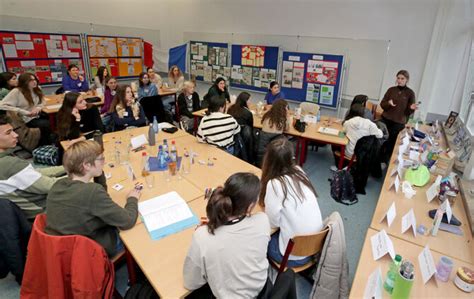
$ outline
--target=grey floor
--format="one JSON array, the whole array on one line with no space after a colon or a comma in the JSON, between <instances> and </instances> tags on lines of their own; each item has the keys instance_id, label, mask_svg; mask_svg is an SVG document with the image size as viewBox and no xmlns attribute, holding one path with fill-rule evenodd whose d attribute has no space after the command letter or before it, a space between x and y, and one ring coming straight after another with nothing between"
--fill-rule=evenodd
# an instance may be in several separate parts
<instances>
[{"instance_id":1,"label":"grey floor","mask_svg":"<svg viewBox=\"0 0 474 299\"><path fill-rule=\"evenodd\" d=\"M349 273L350 281L352 282L359 258L364 239L367 229L370 224L380 192L383 180L370 178L366 188L367 195L363 196L358 195L359 201L356 205L346 206L335 202L330 196L330 189L328 179L332 174L330 168L334 163L330 146L319 148L318 152L312 151L308 151L308 157L304 167L317 191L319 205L324 218L334 211L338 211L344 220L348 259L349 263ZM19 287L11 275L6 278L0 280L0 298L4 299L15 298L19 298ZM304 278L298 277L297 284L298 298L308 298L312 286ZM126 267L121 267L117 272L117 287L120 292L125 292L126 288L127 276Z\"/></svg>"}]
</instances>

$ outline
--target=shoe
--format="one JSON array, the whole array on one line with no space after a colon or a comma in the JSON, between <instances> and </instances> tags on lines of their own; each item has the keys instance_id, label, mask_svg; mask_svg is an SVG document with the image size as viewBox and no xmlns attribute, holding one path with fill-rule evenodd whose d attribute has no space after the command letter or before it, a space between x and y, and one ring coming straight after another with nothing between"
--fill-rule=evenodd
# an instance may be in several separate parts
<instances>
[{"instance_id":1,"label":"shoe","mask_svg":"<svg viewBox=\"0 0 474 299\"><path fill-rule=\"evenodd\" d=\"M381 165L381 169L382 171L386 169L387 168L387 164L384 162L382 162Z\"/></svg>"},{"instance_id":2,"label":"shoe","mask_svg":"<svg viewBox=\"0 0 474 299\"><path fill-rule=\"evenodd\" d=\"M333 166L330 167L330 170L334 172L337 172L338 170L338 168L337 167L333 165Z\"/></svg>"}]
</instances>

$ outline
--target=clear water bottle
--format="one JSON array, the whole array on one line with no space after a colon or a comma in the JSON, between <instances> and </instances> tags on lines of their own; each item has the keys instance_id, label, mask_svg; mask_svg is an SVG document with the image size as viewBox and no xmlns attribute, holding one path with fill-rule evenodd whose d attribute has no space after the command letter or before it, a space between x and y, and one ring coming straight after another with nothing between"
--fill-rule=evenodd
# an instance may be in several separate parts
<instances>
[{"instance_id":1,"label":"clear water bottle","mask_svg":"<svg viewBox=\"0 0 474 299\"><path fill-rule=\"evenodd\" d=\"M383 286L386 291L390 294L392 294L394 286L396 276L398 275L398 271L402 260L401 256L397 254L395 257L394 261L390 264L389 271L387 272L387 276Z\"/></svg>"},{"instance_id":2,"label":"clear water bottle","mask_svg":"<svg viewBox=\"0 0 474 299\"><path fill-rule=\"evenodd\" d=\"M121 163L120 156L120 151L121 141L117 141L115 142L114 151L114 157L116 165L119 165Z\"/></svg>"},{"instance_id":3,"label":"clear water bottle","mask_svg":"<svg viewBox=\"0 0 474 299\"><path fill-rule=\"evenodd\" d=\"M319 109L318 112L316 116L316 121L319 122L320 122L321 116L321 112Z\"/></svg>"},{"instance_id":4,"label":"clear water bottle","mask_svg":"<svg viewBox=\"0 0 474 299\"><path fill-rule=\"evenodd\" d=\"M169 149L167 139L164 139L163 142L163 152L166 160L170 159L169 158Z\"/></svg>"},{"instance_id":5,"label":"clear water bottle","mask_svg":"<svg viewBox=\"0 0 474 299\"><path fill-rule=\"evenodd\" d=\"M159 126L155 115L153 118L153 121L152 126L155 134L158 133L159 127Z\"/></svg>"},{"instance_id":6,"label":"clear water bottle","mask_svg":"<svg viewBox=\"0 0 474 299\"><path fill-rule=\"evenodd\" d=\"M152 124L151 123L148 131L148 141L150 146L154 146L156 142L155 139L155 132Z\"/></svg>"},{"instance_id":7,"label":"clear water bottle","mask_svg":"<svg viewBox=\"0 0 474 299\"><path fill-rule=\"evenodd\" d=\"M164 153L163 146L160 145L158 151L158 160L159 168L161 169L165 169L167 165L167 160Z\"/></svg>"},{"instance_id":8,"label":"clear water bottle","mask_svg":"<svg viewBox=\"0 0 474 299\"><path fill-rule=\"evenodd\" d=\"M177 162L177 160L178 156L176 147L175 142L173 139L170 150L170 160L176 162Z\"/></svg>"}]
</instances>

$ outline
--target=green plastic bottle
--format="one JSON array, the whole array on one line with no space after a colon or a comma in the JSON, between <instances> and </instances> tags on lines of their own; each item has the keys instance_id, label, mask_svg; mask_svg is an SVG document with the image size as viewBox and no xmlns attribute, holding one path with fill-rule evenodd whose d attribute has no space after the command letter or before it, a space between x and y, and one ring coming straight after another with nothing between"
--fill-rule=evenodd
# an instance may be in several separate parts
<instances>
[{"instance_id":1,"label":"green plastic bottle","mask_svg":"<svg viewBox=\"0 0 474 299\"><path fill-rule=\"evenodd\" d=\"M392 294L394 286L395 279L398 273L399 268L402 260L401 256L397 254L394 260L390 265L389 271L387 272L387 276L385 281L384 284L384 289L390 294Z\"/></svg>"}]
</instances>

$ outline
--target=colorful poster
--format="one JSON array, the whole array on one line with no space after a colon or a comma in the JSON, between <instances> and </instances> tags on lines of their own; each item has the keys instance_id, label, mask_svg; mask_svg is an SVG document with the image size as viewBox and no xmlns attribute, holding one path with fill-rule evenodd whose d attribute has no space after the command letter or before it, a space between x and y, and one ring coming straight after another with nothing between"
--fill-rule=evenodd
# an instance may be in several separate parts
<instances>
[{"instance_id":1,"label":"colorful poster","mask_svg":"<svg viewBox=\"0 0 474 299\"><path fill-rule=\"evenodd\" d=\"M294 88L301 89L303 88L304 74L304 70L305 64L301 62L295 62L294 61L293 66L292 82L291 87Z\"/></svg>"},{"instance_id":2,"label":"colorful poster","mask_svg":"<svg viewBox=\"0 0 474 299\"><path fill-rule=\"evenodd\" d=\"M317 103L319 102L320 89L320 85L318 84L309 83L307 84L306 101Z\"/></svg>"},{"instance_id":3,"label":"colorful poster","mask_svg":"<svg viewBox=\"0 0 474 299\"><path fill-rule=\"evenodd\" d=\"M242 80L242 84L252 86L252 68L250 67L243 67Z\"/></svg>"},{"instance_id":4,"label":"colorful poster","mask_svg":"<svg viewBox=\"0 0 474 299\"><path fill-rule=\"evenodd\" d=\"M117 57L117 39L113 37L104 37L94 36L90 36L86 39L88 39L88 44L90 57Z\"/></svg>"},{"instance_id":5,"label":"colorful poster","mask_svg":"<svg viewBox=\"0 0 474 299\"><path fill-rule=\"evenodd\" d=\"M118 37L117 39L118 55L120 57L128 57L126 56L135 57L141 57L142 55L142 40L137 38L124 38Z\"/></svg>"},{"instance_id":6,"label":"colorful poster","mask_svg":"<svg viewBox=\"0 0 474 299\"><path fill-rule=\"evenodd\" d=\"M335 85L336 83L338 71L338 62L331 61L315 60L308 60L307 75L307 82L316 83Z\"/></svg>"},{"instance_id":7,"label":"colorful poster","mask_svg":"<svg viewBox=\"0 0 474 299\"><path fill-rule=\"evenodd\" d=\"M245 45L243 46L242 47L242 52L241 57L242 65L256 67L260 67L260 68L264 66L264 62L265 48L264 46L255 46Z\"/></svg>"},{"instance_id":8,"label":"colorful poster","mask_svg":"<svg viewBox=\"0 0 474 299\"><path fill-rule=\"evenodd\" d=\"M97 69L101 66L106 66L112 76L117 77L119 76L119 66L116 58L91 58L90 61L91 72L92 74L96 74L97 73ZM127 64L127 71L128 69L128 62Z\"/></svg>"},{"instance_id":9,"label":"colorful poster","mask_svg":"<svg viewBox=\"0 0 474 299\"><path fill-rule=\"evenodd\" d=\"M232 65L231 78L233 82L240 82L241 79L242 81L242 70L241 66L237 65L234 65L233 67Z\"/></svg>"},{"instance_id":10,"label":"colorful poster","mask_svg":"<svg viewBox=\"0 0 474 299\"><path fill-rule=\"evenodd\" d=\"M320 99L319 103L326 105L332 105L333 103L334 86L328 85L321 85Z\"/></svg>"},{"instance_id":11,"label":"colorful poster","mask_svg":"<svg viewBox=\"0 0 474 299\"><path fill-rule=\"evenodd\" d=\"M119 76L123 77L130 76L139 76L139 75L143 70L143 63L141 58L120 58L118 59L119 63Z\"/></svg>"},{"instance_id":12,"label":"colorful poster","mask_svg":"<svg viewBox=\"0 0 474 299\"><path fill-rule=\"evenodd\" d=\"M293 62L289 61L283 61L283 64L282 87L290 88L292 87L293 69Z\"/></svg>"}]
</instances>

